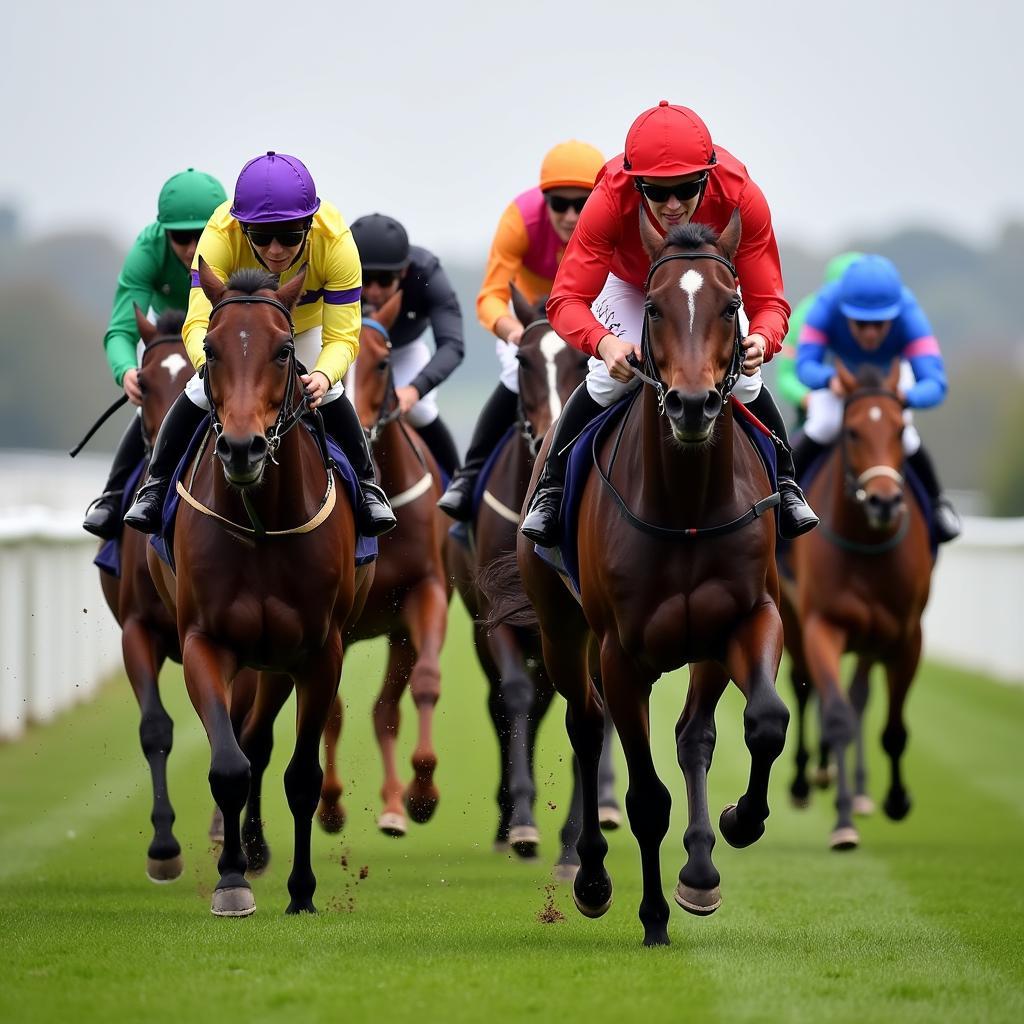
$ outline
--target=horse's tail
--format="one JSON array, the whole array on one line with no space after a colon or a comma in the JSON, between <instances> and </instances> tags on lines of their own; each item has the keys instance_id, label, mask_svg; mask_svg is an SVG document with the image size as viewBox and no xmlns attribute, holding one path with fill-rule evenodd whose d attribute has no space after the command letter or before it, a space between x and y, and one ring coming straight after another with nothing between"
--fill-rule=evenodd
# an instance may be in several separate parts
<instances>
[{"instance_id":1,"label":"horse's tail","mask_svg":"<svg viewBox=\"0 0 1024 1024\"><path fill-rule=\"evenodd\" d=\"M503 625L539 630L539 624L536 614L523 588L515 551L511 551L494 560L479 570L476 579L476 584L489 610L483 623L488 630Z\"/></svg>"}]
</instances>

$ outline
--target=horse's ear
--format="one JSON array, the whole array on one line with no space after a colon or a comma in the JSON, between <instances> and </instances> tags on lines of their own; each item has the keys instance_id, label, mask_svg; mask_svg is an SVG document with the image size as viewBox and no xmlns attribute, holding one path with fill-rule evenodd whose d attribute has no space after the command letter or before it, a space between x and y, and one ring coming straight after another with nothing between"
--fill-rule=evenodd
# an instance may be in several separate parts
<instances>
[{"instance_id":1,"label":"horse's ear","mask_svg":"<svg viewBox=\"0 0 1024 1024\"><path fill-rule=\"evenodd\" d=\"M856 376L848 370L841 361L836 360L835 366L837 375L844 393L848 395L852 393L856 390L858 385Z\"/></svg>"},{"instance_id":2,"label":"horse's ear","mask_svg":"<svg viewBox=\"0 0 1024 1024\"><path fill-rule=\"evenodd\" d=\"M531 304L517 287L514 282L510 282L510 291L513 310L517 318L524 327L528 325L539 317L536 308Z\"/></svg>"},{"instance_id":3,"label":"horse's ear","mask_svg":"<svg viewBox=\"0 0 1024 1024\"><path fill-rule=\"evenodd\" d=\"M653 263L664 246L664 240L652 221L652 216L642 200L639 207L639 229L642 245L649 259Z\"/></svg>"},{"instance_id":4,"label":"horse's ear","mask_svg":"<svg viewBox=\"0 0 1024 1024\"><path fill-rule=\"evenodd\" d=\"M733 260L740 244L742 227L740 212L738 206L733 212L726 227L719 237L718 242L719 247L730 261Z\"/></svg>"},{"instance_id":5,"label":"horse's ear","mask_svg":"<svg viewBox=\"0 0 1024 1024\"><path fill-rule=\"evenodd\" d=\"M200 254L198 261L198 267L199 283L211 305L215 306L220 302L227 290L225 285Z\"/></svg>"},{"instance_id":6,"label":"horse's ear","mask_svg":"<svg viewBox=\"0 0 1024 1024\"><path fill-rule=\"evenodd\" d=\"M133 310L139 335L145 345L149 345L157 336L157 329L155 325L147 319L138 305L133 302Z\"/></svg>"},{"instance_id":7,"label":"horse's ear","mask_svg":"<svg viewBox=\"0 0 1024 1024\"><path fill-rule=\"evenodd\" d=\"M401 287L373 314L373 319L380 323L386 330L390 331L397 319L400 311L403 297Z\"/></svg>"},{"instance_id":8,"label":"horse's ear","mask_svg":"<svg viewBox=\"0 0 1024 1024\"><path fill-rule=\"evenodd\" d=\"M295 306L302 291L309 263L304 263L295 276L286 284L280 287L276 293L276 299L290 310Z\"/></svg>"},{"instance_id":9,"label":"horse's ear","mask_svg":"<svg viewBox=\"0 0 1024 1024\"><path fill-rule=\"evenodd\" d=\"M894 358L889 368L884 384L885 388L891 392L898 393L901 373L901 364L899 358Z\"/></svg>"}]
</instances>

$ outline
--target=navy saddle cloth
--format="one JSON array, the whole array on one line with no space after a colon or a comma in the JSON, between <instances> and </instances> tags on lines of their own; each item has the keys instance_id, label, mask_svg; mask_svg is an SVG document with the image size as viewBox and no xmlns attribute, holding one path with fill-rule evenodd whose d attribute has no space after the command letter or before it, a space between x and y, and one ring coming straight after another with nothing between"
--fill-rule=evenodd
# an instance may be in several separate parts
<instances>
[{"instance_id":1,"label":"navy saddle cloth","mask_svg":"<svg viewBox=\"0 0 1024 1024\"><path fill-rule=\"evenodd\" d=\"M116 578L120 578L121 572L121 536L104 542L92 564ZM133 471L127 480L121 501L120 515L122 519L132 502L146 465L144 458Z\"/></svg>"},{"instance_id":2,"label":"navy saddle cloth","mask_svg":"<svg viewBox=\"0 0 1024 1024\"><path fill-rule=\"evenodd\" d=\"M472 517L470 521L457 523L449 528L449 535L455 540L467 547L470 546L470 527L476 520L489 479L500 456L516 434L518 427L513 425L506 432L487 458L478 476L474 489L472 504Z\"/></svg>"}]
</instances>

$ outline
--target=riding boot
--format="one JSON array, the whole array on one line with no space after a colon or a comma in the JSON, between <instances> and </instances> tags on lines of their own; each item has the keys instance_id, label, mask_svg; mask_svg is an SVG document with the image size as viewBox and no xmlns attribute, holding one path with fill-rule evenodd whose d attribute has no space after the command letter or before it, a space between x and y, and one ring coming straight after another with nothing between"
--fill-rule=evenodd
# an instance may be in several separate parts
<instances>
[{"instance_id":1,"label":"riding boot","mask_svg":"<svg viewBox=\"0 0 1024 1024\"><path fill-rule=\"evenodd\" d=\"M453 478L459 468L459 459L457 447L447 426L439 416L430 423L415 429L427 446L442 471L449 479Z\"/></svg>"},{"instance_id":2,"label":"riding boot","mask_svg":"<svg viewBox=\"0 0 1024 1024\"><path fill-rule=\"evenodd\" d=\"M785 539L792 539L813 529L818 523L818 518L810 507L794 477L794 467L793 456L789 446L785 422L767 386L762 385L758 396L747 405L748 409L775 434L782 444L776 445L778 486L780 495L779 516L779 534Z\"/></svg>"},{"instance_id":3,"label":"riding boot","mask_svg":"<svg viewBox=\"0 0 1024 1024\"><path fill-rule=\"evenodd\" d=\"M83 523L83 529L104 540L116 539L120 535L122 528L120 513L125 486L133 471L145 456L145 444L142 431L141 416L133 415L119 442L103 493L91 503Z\"/></svg>"},{"instance_id":4,"label":"riding boot","mask_svg":"<svg viewBox=\"0 0 1024 1024\"><path fill-rule=\"evenodd\" d=\"M155 533L160 530L164 502L171 478L201 423L208 415L207 411L196 406L183 391L171 406L163 421L154 444L147 479L123 519L126 524L144 533Z\"/></svg>"},{"instance_id":5,"label":"riding boot","mask_svg":"<svg viewBox=\"0 0 1024 1024\"><path fill-rule=\"evenodd\" d=\"M339 397L333 401L321 404L319 408L326 432L336 439L348 458L360 484L361 500L356 516L358 529L363 536L376 537L388 532L398 524L385 493L378 485L367 438L352 403L346 397Z\"/></svg>"},{"instance_id":6,"label":"riding boot","mask_svg":"<svg viewBox=\"0 0 1024 1024\"><path fill-rule=\"evenodd\" d=\"M567 401L555 423L554 432L547 456L526 516L520 526L521 533L543 547L555 546L559 537L559 520L569 455L576 440L589 424L604 408L591 397L584 381L575 390Z\"/></svg>"},{"instance_id":7,"label":"riding boot","mask_svg":"<svg viewBox=\"0 0 1024 1024\"><path fill-rule=\"evenodd\" d=\"M463 522L470 521L473 513L472 502L477 478L488 458L511 426L515 423L518 409L518 395L499 382L481 411L463 465L454 475L445 493L437 502L438 507L453 519Z\"/></svg>"},{"instance_id":8,"label":"riding boot","mask_svg":"<svg viewBox=\"0 0 1024 1024\"><path fill-rule=\"evenodd\" d=\"M961 525L959 517L952 504L942 491L932 460L922 445L914 454L907 457L907 461L915 472L928 493L934 515L936 538L939 543L946 543L961 535Z\"/></svg>"},{"instance_id":9,"label":"riding boot","mask_svg":"<svg viewBox=\"0 0 1024 1024\"><path fill-rule=\"evenodd\" d=\"M819 457L827 451L828 447L813 440L804 432L799 432L792 450L792 458L794 465L794 479L803 480L811 467Z\"/></svg>"}]
</instances>

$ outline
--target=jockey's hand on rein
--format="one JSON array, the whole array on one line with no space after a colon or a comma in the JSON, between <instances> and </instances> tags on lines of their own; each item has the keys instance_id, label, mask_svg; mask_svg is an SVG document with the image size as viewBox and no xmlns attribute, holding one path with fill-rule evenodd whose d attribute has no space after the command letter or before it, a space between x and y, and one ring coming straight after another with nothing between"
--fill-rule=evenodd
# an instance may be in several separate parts
<instances>
[{"instance_id":1,"label":"jockey's hand on rein","mask_svg":"<svg viewBox=\"0 0 1024 1024\"><path fill-rule=\"evenodd\" d=\"M612 334L607 334L598 342L597 349L598 356L602 359L605 364L610 376L614 379L627 384L633 380L633 373L627 358L633 356L638 366L642 360L642 354L639 348L631 342L624 341Z\"/></svg>"},{"instance_id":2,"label":"jockey's hand on rein","mask_svg":"<svg viewBox=\"0 0 1024 1024\"><path fill-rule=\"evenodd\" d=\"M759 334L750 334L744 340L744 358L741 371L746 375L751 375L763 364L766 348L766 340Z\"/></svg>"},{"instance_id":3,"label":"jockey's hand on rein","mask_svg":"<svg viewBox=\"0 0 1024 1024\"><path fill-rule=\"evenodd\" d=\"M330 382L324 373L315 370L311 373L300 376L308 401L308 408L315 409L320 403L330 387Z\"/></svg>"}]
</instances>

